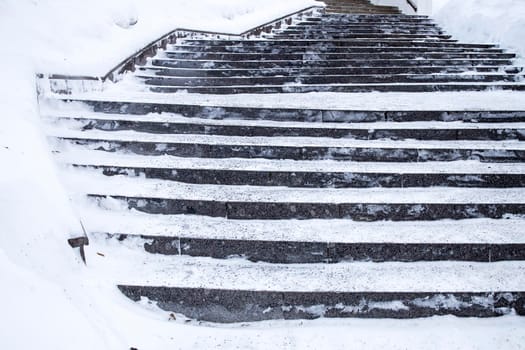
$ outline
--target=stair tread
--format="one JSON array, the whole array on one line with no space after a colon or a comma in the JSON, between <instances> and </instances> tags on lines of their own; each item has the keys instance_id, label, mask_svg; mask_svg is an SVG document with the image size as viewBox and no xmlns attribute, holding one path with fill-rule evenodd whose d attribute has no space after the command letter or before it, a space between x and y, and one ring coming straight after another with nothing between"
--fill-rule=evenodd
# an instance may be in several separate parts
<instances>
[{"instance_id":1,"label":"stair tread","mask_svg":"<svg viewBox=\"0 0 525 350\"><path fill-rule=\"evenodd\" d=\"M326 160L313 160L308 161L235 158L218 159L214 158L186 158L166 155L162 156L148 156L122 153L87 150L82 147L69 147L54 156L59 162L68 164L144 168L189 169L212 169L223 170L279 172L340 172L363 173L408 174L525 174L525 163L504 163L498 164L473 161L432 162L417 163L403 162L361 162Z\"/></svg>"},{"instance_id":2,"label":"stair tread","mask_svg":"<svg viewBox=\"0 0 525 350\"><path fill-rule=\"evenodd\" d=\"M408 149L451 149L504 150L525 151L525 143L516 140L506 141L483 141L459 140L455 141L415 140L370 140L338 139L322 137L284 137L278 136L274 137L258 136L251 137L241 136L208 135L196 134L154 134L130 131L106 131L90 130L82 131L52 127L48 127L47 135L60 138L108 141L163 143L200 144L242 146L265 146L302 148L307 147L340 148L370 148L393 149L401 148Z\"/></svg>"},{"instance_id":3,"label":"stair tread","mask_svg":"<svg viewBox=\"0 0 525 350\"><path fill-rule=\"evenodd\" d=\"M260 291L335 292L441 292L447 293L460 292L483 292L516 291L525 289L525 262L501 262L488 264L456 262L394 263L353 263L293 265L258 263L254 264L242 259L219 260L206 258L170 257L145 253L138 249L140 245L128 247L105 241L92 239L92 247L88 251L88 258L93 269L104 269L108 283L123 285L154 286ZM104 257L99 256L95 252L103 253Z\"/></svg>"},{"instance_id":4,"label":"stair tread","mask_svg":"<svg viewBox=\"0 0 525 350\"><path fill-rule=\"evenodd\" d=\"M85 194L119 197L168 199L199 201L267 203L364 204L501 204L525 204L525 188L496 189L492 188L458 188L442 187L420 188L375 188L357 189L353 188L333 189L272 187L256 186L221 185L202 185L188 184L164 180L136 178L121 176L106 177L96 170L69 170L64 173L64 179L70 189Z\"/></svg>"},{"instance_id":5,"label":"stair tread","mask_svg":"<svg viewBox=\"0 0 525 350\"><path fill-rule=\"evenodd\" d=\"M106 233L140 235L151 237L173 237L203 239L217 239L255 241L357 243L428 244L525 244L525 235L523 231L524 220L519 218L503 220L491 219L440 220L436 221L400 222L381 221L373 222L359 222L345 219L275 220L231 220L223 218L201 217L190 215L150 215L125 208L117 209L119 203L107 198L99 204L112 210L102 209L91 204L82 205L83 221L90 233Z\"/></svg>"},{"instance_id":6,"label":"stair tread","mask_svg":"<svg viewBox=\"0 0 525 350\"><path fill-rule=\"evenodd\" d=\"M175 114L167 113L140 115L134 115L103 113L98 113L66 111L55 111L41 116L47 121L52 122L82 120L127 121L155 123L182 123L216 125L241 126L256 126L278 128L301 128L324 129L358 129L362 130L375 129L408 130L440 130L455 129L459 130L500 129L525 129L525 122L493 122L489 123L481 122L443 121L388 122L380 121L364 123L362 122L349 122L343 123L337 122L299 122L279 120L221 119L204 118L194 117L185 117Z\"/></svg>"}]
</instances>

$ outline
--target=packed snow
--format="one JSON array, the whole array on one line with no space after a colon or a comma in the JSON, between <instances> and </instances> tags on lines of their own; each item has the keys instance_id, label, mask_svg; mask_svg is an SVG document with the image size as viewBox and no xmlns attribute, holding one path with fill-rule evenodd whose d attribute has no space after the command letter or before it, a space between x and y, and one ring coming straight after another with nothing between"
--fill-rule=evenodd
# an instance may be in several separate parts
<instances>
[{"instance_id":1,"label":"packed snow","mask_svg":"<svg viewBox=\"0 0 525 350\"><path fill-rule=\"evenodd\" d=\"M3 302L0 326L0 349L130 349L163 349L170 348L193 349L228 348L251 349L285 348L308 349L346 349L350 344L357 348L421 349L464 348L523 348L525 337L523 320L515 316L493 319L464 320L451 317L401 321L389 320L322 320L306 322L268 322L237 327L221 327L169 321L169 315L154 308L138 308L102 276L100 269L83 266L78 255L65 244L68 237L82 233L79 214L72 206L59 178L39 119L35 88L35 72L102 76L123 59L170 30L181 27L226 32L239 32L291 12L316 4L313 0L198 0L90 0L0 0L0 74L0 101L2 121L0 125L0 159L3 169L0 178L0 298ZM525 54L524 42L519 34L525 31L522 0L501 0L496 11L493 0L448 1L435 14L452 34L469 41L496 41ZM478 22L475 10L485 16ZM100 256L90 249L89 257Z\"/></svg>"},{"instance_id":2,"label":"packed snow","mask_svg":"<svg viewBox=\"0 0 525 350\"><path fill-rule=\"evenodd\" d=\"M525 18L525 1L521 0L433 0L433 16L442 27L450 34L461 41L473 43L496 43L509 50L520 54L520 64L525 63L525 42L524 38Z\"/></svg>"}]
</instances>

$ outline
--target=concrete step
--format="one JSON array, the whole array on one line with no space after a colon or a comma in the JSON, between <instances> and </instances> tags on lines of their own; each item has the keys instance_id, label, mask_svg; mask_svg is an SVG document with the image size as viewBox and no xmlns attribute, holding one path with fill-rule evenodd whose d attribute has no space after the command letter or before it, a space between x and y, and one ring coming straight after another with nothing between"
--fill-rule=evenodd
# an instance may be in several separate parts
<instances>
[{"instance_id":1,"label":"concrete step","mask_svg":"<svg viewBox=\"0 0 525 350\"><path fill-rule=\"evenodd\" d=\"M456 220L485 218L490 219L503 219L517 215L522 215L525 211L525 203L511 203L475 204L465 203L455 204L414 202L412 203L341 203L337 204L321 203L286 202L277 203L269 202L248 202L221 200L197 200L177 198L158 198L135 195L111 195L106 192L102 193L88 192L88 197L95 200L110 198L121 205L144 213L169 215L182 214L221 217L236 220L262 220L277 219L281 220L292 219L297 220L320 219L348 219L365 222L390 220L395 221L439 220L448 219Z\"/></svg>"},{"instance_id":2,"label":"concrete step","mask_svg":"<svg viewBox=\"0 0 525 350\"><path fill-rule=\"evenodd\" d=\"M389 221L361 222L344 219L318 220L236 220L188 215L151 215L116 207L110 199L94 203L82 203L83 218L90 235L94 235L98 232L127 233L134 233L151 237L171 237L233 241L302 242L306 243L321 242L333 242L351 244L365 243L378 244L384 243L393 244L450 244L457 245L464 244L479 245L502 244L506 245L525 244L525 236L523 232L523 218L509 218L505 220L489 219L478 219L427 221L403 221L397 222ZM142 241L136 245L139 250L143 249ZM105 236L96 237L105 240Z\"/></svg>"},{"instance_id":3,"label":"concrete step","mask_svg":"<svg viewBox=\"0 0 525 350\"><path fill-rule=\"evenodd\" d=\"M175 45L169 45L167 50L181 47L190 48L195 51L207 51L211 50L218 51L222 51L251 49L255 50L260 49L276 49L319 50L319 51L332 49L351 50L362 48L384 48L384 49L401 47L406 48L418 48L453 49L462 49L466 51L475 51L483 49L493 49L498 47L492 44L466 44L454 42L418 41L413 42L405 41L365 41L361 40L351 41L326 41L302 40L298 42L286 40L273 40L269 39L268 41L259 41L249 40L236 44L229 40L224 42L218 41L214 41L206 44L193 40L185 40Z\"/></svg>"},{"instance_id":4,"label":"concrete step","mask_svg":"<svg viewBox=\"0 0 525 350\"><path fill-rule=\"evenodd\" d=\"M275 173L279 172L288 173L321 173L325 172L336 173L388 174L411 175L449 175L460 174L471 175L476 174L483 175L523 175L525 167L525 163L504 163L498 164L475 161L431 162L416 163L368 162L358 162L326 160L310 161L294 161L286 160L246 159L184 158L164 155L157 157L139 155L123 152L105 152L101 150L89 150L79 147L55 148L56 158L60 163L67 164L91 165L96 164L106 166L137 168L173 169L178 168L182 170L212 170L248 172Z\"/></svg>"},{"instance_id":5,"label":"concrete step","mask_svg":"<svg viewBox=\"0 0 525 350\"><path fill-rule=\"evenodd\" d=\"M308 38L309 37L319 39L325 38L356 39L360 39L364 40L375 39L404 40L444 40L451 39L452 35L430 33L432 34L420 34L388 33L365 33L359 34L346 31L338 32L325 32L303 31L298 31L295 33L276 33L271 37L276 38L292 38L296 36Z\"/></svg>"},{"instance_id":6,"label":"concrete step","mask_svg":"<svg viewBox=\"0 0 525 350\"><path fill-rule=\"evenodd\" d=\"M308 46L299 47L295 46L288 47L284 46L279 47L275 46L249 47L223 46L202 46L198 47L191 45L179 45L164 51L164 54L187 53L186 52L219 54L223 53L248 54L289 54L293 53L308 54L312 54L317 53L321 54L340 53L401 53L442 53L446 54L451 53L467 53L471 54L476 53L504 53L503 49L496 49L456 47L426 47L420 46L404 47L396 46L390 47L380 46L364 47L360 46L352 47L317 47L313 48Z\"/></svg>"},{"instance_id":7,"label":"concrete step","mask_svg":"<svg viewBox=\"0 0 525 350\"><path fill-rule=\"evenodd\" d=\"M409 46L413 45L420 46L440 46L452 44L458 46L472 47L467 44L459 43L455 40L418 40L404 39L398 40L386 38L365 40L367 39L325 39L321 38L315 39L276 39L272 37L263 40L257 39L244 40L226 39L214 39L208 38L202 39L185 39L180 43L196 46L236 46L240 47L263 46L285 46L289 47L298 46L311 46L313 45L321 47L340 46L383 46ZM172 47L177 45L169 45ZM493 45L486 44L492 47Z\"/></svg>"},{"instance_id":8,"label":"concrete step","mask_svg":"<svg viewBox=\"0 0 525 350\"><path fill-rule=\"evenodd\" d=\"M284 264L302 264L352 262L406 262L439 261L470 261L490 263L501 261L514 261L525 260L525 244L513 244L509 245L495 244L422 244L358 243L354 244L327 242L259 241L251 240L238 241L206 238L202 239L139 235L118 233L119 234L97 234L109 239L120 242L128 240L141 244L148 253L156 254L227 259L238 257L254 262L262 262Z\"/></svg>"},{"instance_id":9,"label":"concrete step","mask_svg":"<svg viewBox=\"0 0 525 350\"><path fill-rule=\"evenodd\" d=\"M109 176L123 175L165 180L195 184L225 185L278 186L310 188L362 188L383 187L387 188L402 187L431 187L436 186L474 188L506 188L525 187L525 174L459 174L455 173L445 174L410 174L382 173L306 172L302 171L292 172L269 172L261 173L256 171L221 170L209 169L201 170L185 169L180 167L162 168L147 166L140 167L126 166L117 166L113 164L101 165L96 161L91 165L79 165L77 161L72 163L74 167L101 171L104 175Z\"/></svg>"},{"instance_id":10,"label":"concrete step","mask_svg":"<svg viewBox=\"0 0 525 350\"><path fill-rule=\"evenodd\" d=\"M420 35L424 36L445 35L442 31L435 29L407 29L397 28L392 28L349 28L344 28L344 33L350 35L365 35L369 34L376 35L392 36L401 35ZM338 30L337 28L326 28L322 27L318 28L304 27L306 26L298 27L291 27L291 26L284 29L274 30L274 34L289 35L300 35L304 34L331 35L341 34L342 30Z\"/></svg>"},{"instance_id":11,"label":"concrete step","mask_svg":"<svg viewBox=\"0 0 525 350\"><path fill-rule=\"evenodd\" d=\"M309 17L303 20L307 22L317 22L328 23L332 22L343 23L354 23L358 22L379 23L390 23L394 24L401 23L434 23L433 19L427 16L416 16L400 14L354 14L356 15L348 14L337 14L331 13L316 17Z\"/></svg>"},{"instance_id":12,"label":"concrete step","mask_svg":"<svg viewBox=\"0 0 525 350\"><path fill-rule=\"evenodd\" d=\"M421 15L408 15L404 14L386 15L376 15L358 14L354 15L342 14L327 14L323 15L314 17L310 17L310 19L314 18L314 19L318 18L320 20L340 19L353 20L360 20L358 19L365 20L406 20L410 21L431 20L430 17Z\"/></svg>"},{"instance_id":13,"label":"concrete step","mask_svg":"<svg viewBox=\"0 0 525 350\"><path fill-rule=\"evenodd\" d=\"M90 110L101 113L140 115L145 115L151 113L170 113L189 118L195 118L225 120L257 120L258 123L265 120L278 121L324 122L354 123L361 122L403 122L426 121L443 121L447 122L460 121L468 123L525 122L525 111L489 110L482 110L471 108L467 110L386 110L346 109L284 108L244 107L231 107L211 104L207 105L179 104L168 101L160 100L156 102L144 98L132 102L124 100L117 101L63 97L55 101L74 103L81 107L80 111L76 108L72 111L65 110L65 114L59 114L55 111L51 112L53 116L77 117Z\"/></svg>"},{"instance_id":14,"label":"concrete step","mask_svg":"<svg viewBox=\"0 0 525 350\"><path fill-rule=\"evenodd\" d=\"M465 66L449 66L393 67L365 67L361 68L347 67L332 68L318 67L277 68L257 69L230 69L230 70L203 68L199 69L175 68L163 68L158 66L146 65L147 66L137 67L138 71L151 75L189 77L258 77L273 76L324 75L373 75L396 74L450 74L473 73L502 73L515 74L523 72L523 67L480 66L479 67Z\"/></svg>"},{"instance_id":15,"label":"concrete step","mask_svg":"<svg viewBox=\"0 0 525 350\"><path fill-rule=\"evenodd\" d=\"M523 314L524 293L516 292L523 289L523 262L504 262L488 264L460 262L390 263L352 263L293 265L252 263L239 259L223 260L180 257L147 254L124 246L116 247L102 240L93 239L94 251L88 258L95 268L104 269L125 295L136 301L146 297L163 309L198 320L223 323L257 321L272 319L310 319L322 317L383 317L406 318L440 315L475 316L498 316L517 312ZM105 257L97 256L94 252L105 252Z\"/></svg>"},{"instance_id":16,"label":"concrete step","mask_svg":"<svg viewBox=\"0 0 525 350\"><path fill-rule=\"evenodd\" d=\"M306 20L301 22L295 23L284 28L297 29L303 29L307 30L314 29L339 30L358 30L362 29L367 30L374 30L378 29L383 30L393 30L397 29L402 30L442 30L442 28L435 23L394 23L396 24L378 22L372 23L348 23L326 22L314 22Z\"/></svg>"},{"instance_id":17,"label":"concrete step","mask_svg":"<svg viewBox=\"0 0 525 350\"><path fill-rule=\"evenodd\" d=\"M375 92L435 92L439 91L443 92L462 91L492 91L496 90L525 91L525 84L517 83L457 83L425 83L383 84L347 84L313 85L295 84L283 85L237 86L225 87L217 86L213 87L207 86L192 87L184 86L157 86L149 88L151 92L160 93L170 93L183 92L203 94L215 94L219 95L228 94L254 94L297 93L320 92L343 92L352 93Z\"/></svg>"},{"instance_id":18,"label":"concrete step","mask_svg":"<svg viewBox=\"0 0 525 350\"><path fill-rule=\"evenodd\" d=\"M309 161L300 161L249 159L183 158L171 156L158 156L154 157L126 154L118 152L86 151L80 147L70 146L64 149L57 148L58 158L61 163L72 164L76 167L96 169L109 176L120 175L137 176L188 183L201 184L276 186L315 188L419 187L443 186L454 187L481 187L504 188L521 187L525 185L524 165L520 163L497 164L468 161L409 163L340 162L327 160Z\"/></svg>"},{"instance_id":19,"label":"concrete step","mask_svg":"<svg viewBox=\"0 0 525 350\"><path fill-rule=\"evenodd\" d=\"M346 27L342 28L332 27L325 27L321 26L317 27L297 26L290 26L283 29L274 30L274 33L295 35L298 34L308 33L313 34L340 34L343 29L345 33L355 35L375 34L394 35L401 35L405 34L412 35L444 35L445 33L438 29L434 28L405 28L393 27L389 28L383 27Z\"/></svg>"},{"instance_id":20,"label":"concrete step","mask_svg":"<svg viewBox=\"0 0 525 350\"><path fill-rule=\"evenodd\" d=\"M436 67L449 66L509 66L513 64L513 60L509 59L417 59L374 59L338 60L296 60L292 61L288 60L282 60L262 61L258 60L244 61L232 61L195 60L189 59L181 60L162 58L151 59L151 64L160 67L182 68L219 69L248 69L303 68L307 67L318 68L324 67L331 68L346 68L350 67L359 68L386 67L390 66L397 67L409 67L432 66Z\"/></svg>"},{"instance_id":21,"label":"concrete step","mask_svg":"<svg viewBox=\"0 0 525 350\"><path fill-rule=\"evenodd\" d=\"M92 149L103 149L107 151L126 151L146 155L170 155L184 157L284 159L303 160L314 160L327 159L357 161L416 162L435 161L478 160L489 162L521 162L525 160L525 143L514 141L505 142L497 141L428 141L406 140L402 141L382 140L360 140L313 137L258 137L182 134L156 135L126 131L110 132L89 130L84 131L49 129L49 135L74 144L83 145Z\"/></svg>"},{"instance_id":22,"label":"concrete step","mask_svg":"<svg viewBox=\"0 0 525 350\"><path fill-rule=\"evenodd\" d=\"M425 40L425 41L442 42L458 42L445 35L422 35L415 38L416 35L403 35L393 36L384 34L368 35L364 35L360 36L356 35L350 35L342 33L338 34L322 34L312 33L290 34L285 34L275 33L270 37L277 40L313 40L317 39L332 40L379 40L402 41L411 42Z\"/></svg>"},{"instance_id":23,"label":"concrete step","mask_svg":"<svg viewBox=\"0 0 525 350\"><path fill-rule=\"evenodd\" d=\"M412 139L421 140L489 140L498 141L525 140L525 123L497 123L429 122L385 122L349 124L325 123L324 124L303 122L296 123L283 121L277 122L260 121L255 123L250 121L238 120L228 120L224 121L211 119L181 117L174 115L162 117L150 116L143 118L134 116L103 114L91 114L87 113L73 118L67 117L50 118L50 122L58 124L69 122L69 127L79 130L126 131L133 131L158 134L192 134L242 136L275 136L298 137L322 137L367 140L389 139L394 140Z\"/></svg>"},{"instance_id":24,"label":"concrete step","mask_svg":"<svg viewBox=\"0 0 525 350\"><path fill-rule=\"evenodd\" d=\"M236 86L261 85L268 85L303 84L307 85L318 84L368 84L387 83L391 84L396 83L435 83L468 82L472 83L485 82L523 82L524 75L506 74L425 74L420 75L416 74L355 75L317 75L309 76L305 75L289 76L243 77L183 77L152 75L147 75L139 72L136 76L144 81L146 85L161 86L195 86L199 87L206 86L223 86L227 87Z\"/></svg>"},{"instance_id":25,"label":"concrete step","mask_svg":"<svg viewBox=\"0 0 525 350\"><path fill-rule=\"evenodd\" d=\"M380 14L378 15L385 14L400 14L399 10L391 9L372 9L374 10L362 8L362 9L355 8L339 7L338 7L326 7L325 9L326 13L355 14Z\"/></svg>"},{"instance_id":26,"label":"concrete step","mask_svg":"<svg viewBox=\"0 0 525 350\"><path fill-rule=\"evenodd\" d=\"M525 293L507 292L496 293L492 292L450 293L383 293L349 292L345 293L329 292L267 292L247 290L221 290L201 288L183 288L155 286L127 285L119 285L120 292L137 302L144 297L155 302L161 309L181 314L191 319L217 323L251 322L277 319L281 320L331 318L393 318L397 319L429 317L441 315L451 315L463 317L495 317L516 312L521 315L525 313L523 309Z\"/></svg>"},{"instance_id":27,"label":"concrete step","mask_svg":"<svg viewBox=\"0 0 525 350\"><path fill-rule=\"evenodd\" d=\"M105 176L95 171L77 169L69 172L65 178L68 187L86 194L95 201L111 199L117 207L127 207L144 213L170 215L186 214L226 218L234 220L337 219L350 219L356 221L426 221L448 219L458 220L469 219L499 219L522 215L525 211L525 188L504 189L466 188L365 188L361 189L349 188L288 188L280 187L185 184L166 180L143 179L125 176Z\"/></svg>"},{"instance_id":28,"label":"concrete step","mask_svg":"<svg viewBox=\"0 0 525 350\"><path fill-rule=\"evenodd\" d=\"M292 61L297 60L307 61L330 60L364 60L368 59L372 60L383 59L400 59L411 60L440 59L444 60L457 59L512 59L517 56L512 53L471 52L446 52L432 51L430 52L376 52L335 53L315 52L282 54L264 53L232 53L226 52L222 53L200 52L167 52L163 54L167 57L174 59L186 59L216 61L234 61L267 60L271 61L280 60L288 60Z\"/></svg>"},{"instance_id":29,"label":"concrete step","mask_svg":"<svg viewBox=\"0 0 525 350\"><path fill-rule=\"evenodd\" d=\"M372 261L376 262L397 261L407 262L444 260L490 262L514 260L523 260L525 253L524 236L519 228L524 223L519 219L498 221L485 219L465 220L460 222L444 221L422 221L419 226L409 222L383 222L361 223L348 220L310 220L302 222L272 221L270 226L255 220L248 221L184 216L149 215L124 211L112 211L92 208L84 219L85 224L93 229L90 235L102 240L113 239L121 242L126 240L150 253L169 255L181 255L222 259L241 258L256 262L261 261L280 264L313 263L333 263L347 261ZM111 224L100 225L100 220Z\"/></svg>"}]
</instances>

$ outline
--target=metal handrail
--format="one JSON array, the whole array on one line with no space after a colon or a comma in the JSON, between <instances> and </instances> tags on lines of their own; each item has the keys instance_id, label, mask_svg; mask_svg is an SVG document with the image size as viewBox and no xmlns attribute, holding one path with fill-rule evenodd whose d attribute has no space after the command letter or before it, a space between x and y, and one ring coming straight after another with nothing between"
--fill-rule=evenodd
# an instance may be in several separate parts
<instances>
[{"instance_id":1,"label":"metal handrail","mask_svg":"<svg viewBox=\"0 0 525 350\"><path fill-rule=\"evenodd\" d=\"M417 14L418 8L417 3L412 0L406 0L408 4L412 7L412 8Z\"/></svg>"}]
</instances>

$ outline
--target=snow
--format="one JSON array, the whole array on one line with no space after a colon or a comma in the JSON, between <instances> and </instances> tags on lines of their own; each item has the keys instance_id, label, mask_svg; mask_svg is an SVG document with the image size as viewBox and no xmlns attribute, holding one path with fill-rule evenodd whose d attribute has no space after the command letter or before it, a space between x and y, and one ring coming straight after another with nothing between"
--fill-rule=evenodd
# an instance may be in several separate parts
<instances>
[{"instance_id":1,"label":"snow","mask_svg":"<svg viewBox=\"0 0 525 350\"><path fill-rule=\"evenodd\" d=\"M230 220L222 218L202 217L187 215L152 215L133 210L128 210L127 205L112 198L97 200L89 200L77 203L82 209L85 222L92 232L99 233L115 232L134 235L192 238L238 240L245 240L307 242L368 243L397 243L401 244L420 243L442 243L514 244L525 243L525 236L522 232L523 219L496 220L492 219L475 219L463 220L460 226L456 220L405 222L360 222L344 219L320 220L316 219L304 220Z\"/></svg>"},{"instance_id":2,"label":"snow","mask_svg":"<svg viewBox=\"0 0 525 350\"><path fill-rule=\"evenodd\" d=\"M525 163L500 163L496 167L492 164L475 161L429 162L420 163L394 162L359 162L328 160L299 161L291 160L281 160L249 158L229 158L225 159L205 158L187 158L165 155L152 157L133 154L87 150L83 147L76 147L71 144L64 148L56 148L60 153L56 155L57 161L66 164L117 167L146 168L161 169L204 169L250 171L311 172L343 172L366 173L408 174L525 174Z\"/></svg>"},{"instance_id":3,"label":"snow","mask_svg":"<svg viewBox=\"0 0 525 350\"><path fill-rule=\"evenodd\" d=\"M382 203L410 204L414 203L455 204L477 203L482 204L518 204L525 203L525 188L498 189L490 188L454 188L450 187L410 188L339 188L294 188L271 186L198 185L164 180L137 178L125 176L113 176L108 178L98 171L77 169L70 171L64 171L64 181L72 193L149 198L213 201L224 202L299 203Z\"/></svg>"},{"instance_id":4,"label":"snow","mask_svg":"<svg viewBox=\"0 0 525 350\"><path fill-rule=\"evenodd\" d=\"M264 120L220 119L215 119L192 117L184 117L180 115L169 113L165 113L142 115L134 115L103 113L94 113L73 111L69 110L63 111L50 112L41 116L51 125L69 126L70 128L81 127L91 120L136 122L183 124L206 125L266 127L286 129L292 128L301 129L326 129L349 130L370 130L373 125L373 130L379 130L383 129L392 130L400 130L404 129L419 130L425 130L430 129L441 130L458 129L463 130L506 129L525 129L525 123L516 122L508 123L476 123L456 121L457 122L417 122L374 122L372 126L370 123L349 122L345 123L317 122L299 122Z\"/></svg>"},{"instance_id":5,"label":"snow","mask_svg":"<svg viewBox=\"0 0 525 350\"><path fill-rule=\"evenodd\" d=\"M520 54L521 58L520 62L523 64L525 56L525 41L523 37L525 25L525 1L521 0L460 0L433 0L433 16L437 21L446 31L457 39L470 43L497 43L505 48Z\"/></svg>"},{"instance_id":6,"label":"snow","mask_svg":"<svg viewBox=\"0 0 525 350\"><path fill-rule=\"evenodd\" d=\"M255 136L251 137L239 136L209 135L177 134L164 134L158 135L144 132L126 131L114 131L110 132L94 130L88 130L84 131L63 129L55 127L46 127L48 135L55 137L81 139L97 141L119 141L128 142L132 141L148 143L158 143L159 147L163 144L171 143L190 144L224 145L247 146L297 147L364 148L375 148L394 149L398 148L409 149L465 149L488 150L525 150L525 144L519 140L503 141L479 141L459 140L449 141L405 140L401 141L385 140L370 140L339 139L319 137L287 137Z\"/></svg>"},{"instance_id":7,"label":"snow","mask_svg":"<svg viewBox=\"0 0 525 350\"><path fill-rule=\"evenodd\" d=\"M203 258L196 259L186 256L170 256L144 252L142 240L126 240L123 244L117 240L109 240L101 237L93 240L93 248L104 256L93 253L89 256L92 265L106 272L107 284L159 286L187 288L199 288L268 291L291 291L390 292L485 292L489 291L504 292L519 290L525 282L525 262L513 261L490 263L454 262L450 261L405 263L393 262L378 263L366 262L346 262L334 264L292 264L252 263L242 258L221 259ZM313 275L317 278L307 278Z\"/></svg>"},{"instance_id":8,"label":"snow","mask_svg":"<svg viewBox=\"0 0 525 350\"><path fill-rule=\"evenodd\" d=\"M234 32L239 32L285 14L315 4L309 0L223 0L219 1L207 0L90 0L1 0L0 5L0 77L0 101L2 121L0 125L0 160L3 170L0 177L0 298L3 302L0 326L0 348L5 349L130 349L164 349L172 347L188 349L234 348L247 349L287 348L308 349L324 348L343 349L352 344L359 348L421 349L462 348L522 348L525 341L522 319L515 316L484 320L466 320L449 317L405 321L383 320L323 320L308 322L269 322L238 327L222 327L168 321L168 315L154 308L141 309L123 297L95 266L84 267L66 241L70 234L81 234L79 216L72 207L57 175L38 117L34 76L36 72L91 75L103 75L124 58L158 37L177 27ZM523 108L523 96L500 92L475 95L464 107L473 109L480 100L493 98L497 107ZM450 101L460 107L462 96L440 95L449 101L437 103L444 108ZM428 95L414 105L419 106L431 99ZM89 258L93 260L96 246L88 250ZM406 98L396 105L411 106ZM192 99L182 93L176 99ZM377 102L377 94L365 98ZM321 101L326 95L310 97ZM400 96L391 94L391 103ZM354 98L354 104L363 108ZM521 43L521 38L511 45Z\"/></svg>"},{"instance_id":9,"label":"snow","mask_svg":"<svg viewBox=\"0 0 525 350\"><path fill-rule=\"evenodd\" d=\"M131 90L124 95L120 89L109 87L102 93L92 93L76 94L69 97L73 99L84 100L117 101L126 102L139 101L147 103L168 103L185 105L198 103L205 106L237 106L244 107L303 108L306 104L311 109L360 110L376 110L380 111L391 110L411 111L418 110L428 111L433 110L453 111L462 110L511 111L525 111L525 92L506 91L456 92L443 92L409 93L393 92L381 93L377 92L365 93L334 93L316 92L301 94L294 93L250 95L246 94L224 95L212 95L190 94L183 91L171 94L156 93L137 91L139 85L133 80L121 82Z\"/></svg>"}]
</instances>

